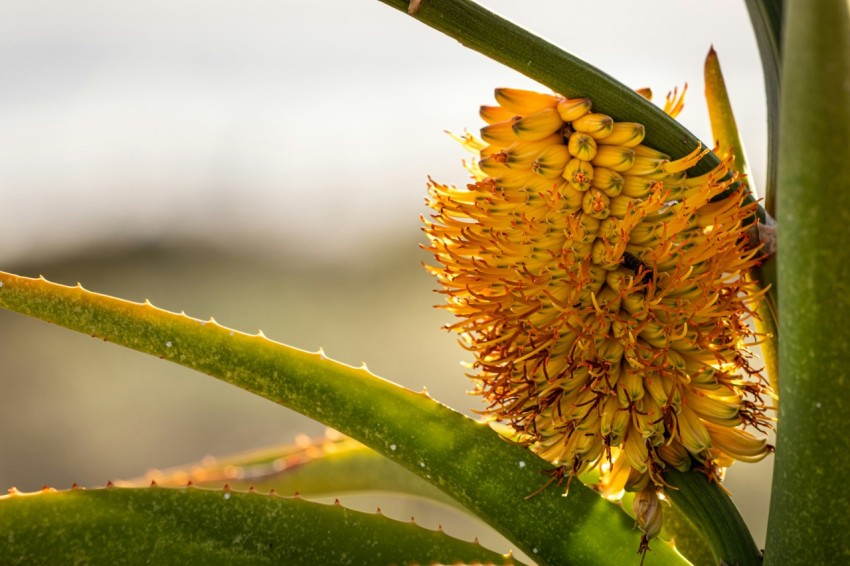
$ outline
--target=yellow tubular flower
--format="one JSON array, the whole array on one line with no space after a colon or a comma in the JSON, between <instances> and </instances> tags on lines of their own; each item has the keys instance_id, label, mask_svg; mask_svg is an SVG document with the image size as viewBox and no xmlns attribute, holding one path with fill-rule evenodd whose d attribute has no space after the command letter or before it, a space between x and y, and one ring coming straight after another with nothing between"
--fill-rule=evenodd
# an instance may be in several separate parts
<instances>
[{"instance_id":1,"label":"yellow tubular flower","mask_svg":"<svg viewBox=\"0 0 850 566\"><path fill-rule=\"evenodd\" d=\"M762 396L771 394L760 374L749 366L745 343L754 337L746 322L761 296L745 274L758 263L758 251L748 246L746 220L754 214L754 205L744 205L742 188L733 185L726 161L708 174L688 178L685 172L705 155L701 148L678 160L642 143L645 127L591 112L591 100L512 89L496 90L497 106L482 106L482 141L467 135L458 140L479 159L468 166L474 180L465 190L430 181L428 203L435 213L424 224L437 265L428 267L442 285L449 311L458 318L449 328L461 334L463 346L475 354L475 392L485 398L489 417L508 423L532 449L573 476L601 466L603 493L610 497L626 489L641 492L643 527L648 536L657 531L660 512L651 497L663 483L664 470L700 468L717 480L732 460L757 461L773 449L751 430L770 426ZM681 107L681 100L671 96L670 113Z\"/></svg>"}]
</instances>

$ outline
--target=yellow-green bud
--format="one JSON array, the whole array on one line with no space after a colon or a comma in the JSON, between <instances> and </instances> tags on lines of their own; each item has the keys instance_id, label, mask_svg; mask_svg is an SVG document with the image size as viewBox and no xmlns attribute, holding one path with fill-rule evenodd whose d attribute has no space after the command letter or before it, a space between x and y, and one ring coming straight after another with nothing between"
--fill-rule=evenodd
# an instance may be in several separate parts
<instances>
[{"instance_id":1,"label":"yellow-green bud","mask_svg":"<svg viewBox=\"0 0 850 566\"><path fill-rule=\"evenodd\" d=\"M599 142L608 145L618 145L626 147L635 147L643 141L645 134L645 128L642 124L629 122L614 122L611 133Z\"/></svg>"},{"instance_id":2,"label":"yellow-green bud","mask_svg":"<svg viewBox=\"0 0 850 566\"><path fill-rule=\"evenodd\" d=\"M624 185L624 178L617 172L607 168L601 167L595 167L592 186L599 189L608 196L613 198L617 196L622 192Z\"/></svg>"},{"instance_id":3,"label":"yellow-green bud","mask_svg":"<svg viewBox=\"0 0 850 566\"><path fill-rule=\"evenodd\" d=\"M657 181L633 175L630 169L628 176L624 174L623 179L622 194L629 197L638 198L644 198L650 195Z\"/></svg>"},{"instance_id":4,"label":"yellow-green bud","mask_svg":"<svg viewBox=\"0 0 850 566\"><path fill-rule=\"evenodd\" d=\"M513 130L517 137L524 140L533 141L542 139L554 133L563 127L563 122L555 109L548 108L526 116L513 123Z\"/></svg>"},{"instance_id":5,"label":"yellow-green bud","mask_svg":"<svg viewBox=\"0 0 850 566\"><path fill-rule=\"evenodd\" d=\"M598 140L605 138L612 133L614 125L613 119L607 115L599 113L588 113L572 121L572 127L575 131L586 133Z\"/></svg>"},{"instance_id":6,"label":"yellow-green bud","mask_svg":"<svg viewBox=\"0 0 850 566\"><path fill-rule=\"evenodd\" d=\"M596 156L597 150L597 144L593 137L588 134L580 132L575 132L570 136L568 145L569 153L573 156L584 161L590 161Z\"/></svg>"},{"instance_id":7,"label":"yellow-green bud","mask_svg":"<svg viewBox=\"0 0 850 566\"><path fill-rule=\"evenodd\" d=\"M590 111L592 104L591 100L587 98L568 99L564 98L559 101L557 105L557 109L561 119L565 122L571 122L581 117Z\"/></svg>"},{"instance_id":8,"label":"yellow-green bud","mask_svg":"<svg viewBox=\"0 0 850 566\"><path fill-rule=\"evenodd\" d=\"M594 166L603 167L619 172L626 171L631 167L634 161L635 155L632 149L620 146L602 145L598 147L595 157L590 161Z\"/></svg>"},{"instance_id":9,"label":"yellow-green bud","mask_svg":"<svg viewBox=\"0 0 850 566\"><path fill-rule=\"evenodd\" d=\"M671 158L669 155L660 151L645 145L639 144L632 148L636 156L640 156L649 157L657 159L663 159L670 160Z\"/></svg>"},{"instance_id":10,"label":"yellow-green bud","mask_svg":"<svg viewBox=\"0 0 850 566\"><path fill-rule=\"evenodd\" d=\"M521 89L505 88L497 88L495 91L495 98L499 105L509 112L518 115L527 115L535 113L548 108L555 108L560 98L552 94L540 93Z\"/></svg>"},{"instance_id":11,"label":"yellow-green bud","mask_svg":"<svg viewBox=\"0 0 850 566\"><path fill-rule=\"evenodd\" d=\"M515 114L499 106L493 106L483 105L480 107L479 116L488 124L493 124L509 120L515 116Z\"/></svg>"},{"instance_id":12,"label":"yellow-green bud","mask_svg":"<svg viewBox=\"0 0 850 566\"><path fill-rule=\"evenodd\" d=\"M568 181L564 181L558 185L558 190L563 200L565 209L569 211L575 211L581 209L584 192L577 189Z\"/></svg>"},{"instance_id":13,"label":"yellow-green bud","mask_svg":"<svg viewBox=\"0 0 850 566\"><path fill-rule=\"evenodd\" d=\"M594 177L594 168L589 162L576 158L569 161L565 167L563 177L575 188L580 191L586 191L590 189L592 181Z\"/></svg>"},{"instance_id":14,"label":"yellow-green bud","mask_svg":"<svg viewBox=\"0 0 850 566\"><path fill-rule=\"evenodd\" d=\"M561 176L570 157L567 147L563 145L552 145L542 150L532 164L531 168L533 172L547 179L553 179Z\"/></svg>"},{"instance_id":15,"label":"yellow-green bud","mask_svg":"<svg viewBox=\"0 0 850 566\"><path fill-rule=\"evenodd\" d=\"M486 142L501 148L505 148L517 141L517 137L513 129L513 125L516 120L512 119L506 121L494 123L480 129L481 138Z\"/></svg>"},{"instance_id":16,"label":"yellow-green bud","mask_svg":"<svg viewBox=\"0 0 850 566\"><path fill-rule=\"evenodd\" d=\"M589 215L597 219L602 220L606 219L610 214L609 204L611 199L598 189L590 189L584 193L582 204L582 208L585 214Z\"/></svg>"}]
</instances>

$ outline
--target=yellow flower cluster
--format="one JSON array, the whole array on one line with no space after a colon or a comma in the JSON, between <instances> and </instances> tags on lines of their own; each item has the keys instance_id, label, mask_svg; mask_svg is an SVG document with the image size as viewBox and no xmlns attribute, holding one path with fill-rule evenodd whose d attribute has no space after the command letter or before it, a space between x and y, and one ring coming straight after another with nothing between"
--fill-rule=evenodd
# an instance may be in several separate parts
<instances>
[{"instance_id":1,"label":"yellow flower cluster","mask_svg":"<svg viewBox=\"0 0 850 566\"><path fill-rule=\"evenodd\" d=\"M463 189L430 181L428 204L435 212L424 228L439 266L428 267L442 285L448 308L460 320L449 327L462 335L462 344L475 354L476 392L488 400L488 415L510 424L540 456L562 467L569 477L600 468L606 495L663 485L662 471L671 467L682 471L700 466L715 478L734 460L757 461L770 451L765 439L744 429L766 426L763 378L748 365L745 342L753 336L745 321L760 296L745 275L758 261L758 250L748 247L745 220L754 214L754 205L744 205L742 190L733 186L726 162L707 174L688 178L686 173L705 153L698 150L678 160L643 144L644 126L592 112L591 100L512 89L496 89L497 106L482 106L481 140L468 134L460 141L480 158L468 167L475 181Z\"/></svg>"}]
</instances>

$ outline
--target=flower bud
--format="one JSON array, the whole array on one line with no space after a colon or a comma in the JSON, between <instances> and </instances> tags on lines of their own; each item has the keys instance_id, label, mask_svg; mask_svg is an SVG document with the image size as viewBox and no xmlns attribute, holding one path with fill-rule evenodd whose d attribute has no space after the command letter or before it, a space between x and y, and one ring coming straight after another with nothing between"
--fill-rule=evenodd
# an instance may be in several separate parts
<instances>
[{"instance_id":1,"label":"flower bud","mask_svg":"<svg viewBox=\"0 0 850 566\"><path fill-rule=\"evenodd\" d=\"M751 462L757 462L764 458L772 449L763 438L757 438L742 429L714 424L706 421L705 426L709 433L715 446L724 452L739 460Z\"/></svg>"},{"instance_id":2,"label":"flower bud","mask_svg":"<svg viewBox=\"0 0 850 566\"><path fill-rule=\"evenodd\" d=\"M711 422L723 426L728 426L733 427L740 423L739 411L741 403L740 399L736 397L732 398L728 397L722 400L714 398L702 392L688 391L685 397L687 405L705 421Z\"/></svg>"},{"instance_id":3,"label":"flower bud","mask_svg":"<svg viewBox=\"0 0 850 566\"><path fill-rule=\"evenodd\" d=\"M620 219L625 218L628 214L636 209L636 208L642 201L639 199L632 198L621 194L620 195L611 199L610 206L610 215Z\"/></svg>"},{"instance_id":4,"label":"flower bud","mask_svg":"<svg viewBox=\"0 0 850 566\"><path fill-rule=\"evenodd\" d=\"M651 89L651 88L646 87L642 87L642 88L635 89L635 92L643 97L648 100L651 101L653 97L653 93Z\"/></svg>"},{"instance_id":5,"label":"flower bud","mask_svg":"<svg viewBox=\"0 0 850 566\"><path fill-rule=\"evenodd\" d=\"M670 160L671 156L658 150L642 144L637 145L632 147L634 152L635 156L639 156L662 160Z\"/></svg>"},{"instance_id":6,"label":"flower bud","mask_svg":"<svg viewBox=\"0 0 850 566\"><path fill-rule=\"evenodd\" d=\"M632 166L628 171L629 176L641 176L651 180L662 179L667 175L663 166L669 162L664 159L659 159L640 155L636 155Z\"/></svg>"},{"instance_id":7,"label":"flower bud","mask_svg":"<svg viewBox=\"0 0 850 566\"><path fill-rule=\"evenodd\" d=\"M622 192L624 185L624 178L618 173L610 169L602 167L596 167L594 170L594 177L592 182L592 186L600 190L608 196L613 198L617 196Z\"/></svg>"},{"instance_id":8,"label":"flower bud","mask_svg":"<svg viewBox=\"0 0 850 566\"><path fill-rule=\"evenodd\" d=\"M620 146L602 145L597 148L595 157L590 161L594 166L607 168L617 172L622 172L628 170L632 165L634 161L635 155L631 149Z\"/></svg>"},{"instance_id":9,"label":"flower bud","mask_svg":"<svg viewBox=\"0 0 850 566\"><path fill-rule=\"evenodd\" d=\"M513 129L515 119L495 123L481 128L480 132L482 139L488 143L504 149L517 141L517 137Z\"/></svg>"},{"instance_id":10,"label":"flower bud","mask_svg":"<svg viewBox=\"0 0 850 566\"><path fill-rule=\"evenodd\" d=\"M492 155L480 160L478 164L479 169L488 176L495 178L510 172L509 171L505 164L505 155L500 153Z\"/></svg>"},{"instance_id":11,"label":"flower bud","mask_svg":"<svg viewBox=\"0 0 850 566\"><path fill-rule=\"evenodd\" d=\"M512 127L515 134L519 139L530 141L540 140L554 133L563 127L563 123L556 110L552 108L548 108L532 114L527 115L518 120L513 123Z\"/></svg>"},{"instance_id":12,"label":"flower bud","mask_svg":"<svg viewBox=\"0 0 850 566\"><path fill-rule=\"evenodd\" d=\"M565 167L563 177L576 189L580 191L586 191L590 189L592 181L594 177L594 168L589 162L576 158L569 161Z\"/></svg>"},{"instance_id":13,"label":"flower bud","mask_svg":"<svg viewBox=\"0 0 850 566\"><path fill-rule=\"evenodd\" d=\"M565 211L572 212L576 211L582 208L582 203L584 192L577 189L570 183L565 180L557 185L557 189L561 197Z\"/></svg>"},{"instance_id":14,"label":"flower bud","mask_svg":"<svg viewBox=\"0 0 850 566\"><path fill-rule=\"evenodd\" d=\"M576 132L570 136L568 145L569 153L573 156L584 161L590 161L595 157L597 150L597 145L594 139L588 134Z\"/></svg>"},{"instance_id":15,"label":"flower bud","mask_svg":"<svg viewBox=\"0 0 850 566\"><path fill-rule=\"evenodd\" d=\"M571 159L567 147L563 145L551 145L543 150L537 157L532 164L531 168L533 172L545 178L550 179L561 177L567 163Z\"/></svg>"},{"instance_id":16,"label":"flower bud","mask_svg":"<svg viewBox=\"0 0 850 566\"><path fill-rule=\"evenodd\" d=\"M605 138L611 134L613 130L614 122L610 116L599 113L588 113L578 118L573 120L571 124L573 129L577 132L585 133L598 140Z\"/></svg>"},{"instance_id":17,"label":"flower bud","mask_svg":"<svg viewBox=\"0 0 850 566\"><path fill-rule=\"evenodd\" d=\"M610 208L609 210L610 199L603 193L597 189L590 189L583 194L582 207L584 213L602 221L610 215Z\"/></svg>"},{"instance_id":18,"label":"flower bud","mask_svg":"<svg viewBox=\"0 0 850 566\"><path fill-rule=\"evenodd\" d=\"M669 443L663 445L657 449L659 456L667 463L677 470L682 472L686 472L690 470L692 463L690 455L684 447L677 440L673 439Z\"/></svg>"},{"instance_id":19,"label":"flower bud","mask_svg":"<svg viewBox=\"0 0 850 566\"><path fill-rule=\"evenodd\" d=\"M526 115L533 114L545 109L552 109L556 107L559 101L558 97L554 95L519 89L505 88L497 88L495 91L495 98L499 105L507 111L517 115Z\"/></svg>"},{"instance_id":20,"label":"flower bud","mask_svg":"<svg viewBox=\"0 0 850 566\"><path fill-rule=\"evenodd\" d=\"M649 488L636 493L633 503L633 508L638 526L648 539L656 538L660 533L663 523L663 514L661 504L657 495L655 486Z\"/></svg>"},{"instance_id":21,"label":"flower bud","mask_svg":"<svg viewBox=\"0 0 850 566\"><path fill-rule=\"evenodd\" d=\"M612 126L611 133L600 141L601 144L612 145L617 145L630 148L638 145L643 141L645 134L645 129L642 124L627 122L615 122Z\"/></svg>"},{"instance_id":22,"label":"flower bud","mask_svg":"<svg viewBox=\"0 0 850 566\"><path fill-rule=\"evenodd\" d=\"M622 193L626 196L636 198L645 198L650 195L657 184L656 180L634 175L630 169L629 174L623 176Z\"/></svg>"},{"instance_id":23,"label":"flower bud","mask_svg":"<svg viewBox=\"0 0 850 566\"><path fill-rule=\"evenodd\" d=\"M561 118L565 122L571 122L581 117L590 111L592 104L591 100L587 98L578 98L574 99L561 99L557 105L557 109Z\"/></svg>"},{"instance_id":24,"label":"flower bud","mask_svg":"<svg viewBox=\"0 0 850 566\"><path fill-rule=\"evenodd\" d=\"M677 421L678 429L678 439L687 450L694 455L698 455L703 451L711 448L712 445L710 436L703 421L699 419L696 413L686 405L682 409L678 415Z\"/></svg>"},{"instance_id":25,"label":"flower bud","mask_svg":"<svg viewBox=\"0 0 850 566\"><path fill-rule=\"evenodd\" d=\"M488 124L494 124L500 122L511 120L516 114L500 106L493 106L481 105L479 112L479 116Z\"/></svg>"},{"instance_id":26,"label":"flower bud","mask_svg":"<svg viewBox=\"0 0 850 566\"><path fill-rule=\"evenodd\" d=\"M503 150L507 157L505 163L509 168L517 170L527 170L532 168L532 165L540 152L548 147L561 144L561 136L554 134L537 141L517 141L504 150Z\"/></svg>"},{"instance_id":27,"label":"flower bud","mask_svg":"<svg viewBox=\"0 0 850 566\"><path fill-rule=\"evenodd\" d=\"M641 474L647 470L648 450L646 442L640 434L635 428L630 428L625 439L623 450L628 462L633 470Z\"/></svg>"}]
</instances>

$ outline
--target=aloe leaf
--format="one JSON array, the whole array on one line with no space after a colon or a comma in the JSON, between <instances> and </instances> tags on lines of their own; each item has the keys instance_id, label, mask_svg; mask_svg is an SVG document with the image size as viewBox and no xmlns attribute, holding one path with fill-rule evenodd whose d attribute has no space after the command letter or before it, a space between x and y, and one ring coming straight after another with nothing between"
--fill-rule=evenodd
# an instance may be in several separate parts
<instances>
[{"instance_id":1,"label":"aloe leaf","mask_svg":"<svg viewBox=\"0 0 850 566\"><path fill-rule=\"evenodd\" d=\"M270 341L262 335L249 336L216 324L161 310L148 303L135 303L37 279L0 273L0 307L48 321L201 371L307 415L354 438L429 481L505 536L540 564L634 562L639 536L624 513L576 481L566 499L561 488L542 489L553 470L552 466L515 443L507 442L483 423L477 423L421 393L414 393L370 374L365 368L355 368L330 360L321 353L310 353ZM666 545L657 543L649 557L649 564L682 563L682 558Z\"/></svg>"},{"instance_id":2,"label":"aloe leaf","mask_svg":"<svg viewBox=\"0 0 850 566\"><path fill-rule=\"evenodd\" d=\"M697 524L693 523L679 506L672 505L664 508L664 529L661 535L666 540L671 539L678 551L694 565L715 565L717 561L710 545Z\"/></svg>"},{"instance_id":3,"label":"aloe leaf","mask_svg":"<svg viewBox=\"0 0 850 566\"><path fill-rule=\"evenodd\" d=\"M198 463L165 470L152 470L143 477L112 482L119 487L144 487L153 482L162 487L183 487L189 482L197 487L220 488L224 483L237 490L256 489L260 491L274 490L281 495L323 496L363 492L388 492L429 499L457 507L456 502L428 482L365 446L347 437L336 435L336 437L324 437L290 445L266 448L224 458L207 459Z\"/></svg>"},{"instance_id":4,"label":"aloe leaf","mask_svg":"<svg viewBox=\"0 0 850 566\"><path fill-rule=\"evenodd\" d=\"M462 563L479 562L503 564L515 563L511 555L499 555L480 546L477 542L467 542L416 525L392 520L379 513L370 514L347 509L338 504L324 505L302 499L222 490L207 490L191 487L180 489L155 487L138 489L112 488L57 492L52 490L0 497L0 564L75 564L90 563L113 564L321 564Z\"/></svg>"},{"instance_id":5,"label":"aloe leaf","mask_svg":"<svg viewBox=\"0 0 850 566\"><path fill-rule=\"evenodd\" d=\"M693 472L685 473L670 469L665 475L665 480L674 488L664 491L673 503L701 532L710 545L715 564L761 565L760 553L740 514L729 497L719 485L710 483L701 475Z\"/></svg>"},{"instance_id":6,"label":"aloe leaf","mask_svg":"<svg viewBox=\"0 0 850 566\"><path fill-rule=\"evenodd\" d=\"M712 47L706 58L704 70L706 99L709 113L712 132L721 152L731 151L734 156L733 169L743 176L743 181L752 192L750 173L743 143L740 137L716 51ZM764 298L759 304L755 321L758 332L763 336L761 348L766 370L773 387L777 390L778 380L778 345L777 290L775 282L775 264L770 258L752 274L761 289L768 289Z\"/></svg>"},{"instance_id":7,"label":"aloe leaf","mask_svg":"<svg viewBox=\"0 0 850 566\"><path fill-rule=\"evenodd\" d=\"M766 93L768 126L768 148L767 175L764 193L764 205L767 212L773 216L776 216L775 203L776 176L778 160L779 135L780 80L782 63L781 42L782 23L785 0L744 0L747 7L760 52Z\"/></svg>"},{"instance_id":8,"label":"aloe leaf","mask_svg":"<svg viewBox=\"0 0 850 566\"><path fill-rule=\"evenodd\" d=\"M779 421L765 562L769 564L837 564L850 562L850 545L846 535L850 526L846 511L850 506L850 439L846 432L850 410L850 330L847 286L850 279L850 160L847 155L850 139L850 12L847 0L789 0L785 6L777 209L779 226L779 317L782 336L779 357L781 371Z\"/></svg>"}]
</instances>

